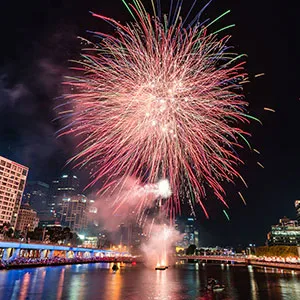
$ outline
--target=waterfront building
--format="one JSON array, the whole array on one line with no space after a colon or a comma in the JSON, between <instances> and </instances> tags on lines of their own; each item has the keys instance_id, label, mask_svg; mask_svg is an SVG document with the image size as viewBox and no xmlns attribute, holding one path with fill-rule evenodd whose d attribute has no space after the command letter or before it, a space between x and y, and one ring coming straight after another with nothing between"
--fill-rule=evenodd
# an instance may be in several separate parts
<instances>
[{"instance_id":1,"label":"waterfront building","mask_svg":"<svg viewBox=\"0 0 300 300\"><path fill-rule=\"evenodd\" d=\"M81 246L85 248L98 248L99 244L99 238L96 236L88 236L84 237L84 238Z\"/></svg>"},{"instance_id":2,"label":"waterfront building","mask_svg":"<svg viewBox=\"0 0 300 300\"><path fill-rule=\"evenodd\" d=\"M300 245L300 226L298 226L298 222L294 220L291 220L285 217L279 220L279 224L271 226L271 230L267 235L267 242L268 246L278 245L295 246Z\"/></svg>"},{"instance_id":3,"label":"waterfront building","mask_svg":"<svg viewBox=\"0 0 300 300\"><path fill-rule=\"evenodd\" d=\"M296 218L298 222L298 225L300 225L300 200L296 200L295 203L296 214Z\"/></svg>"},{"instance_id":4,"label":"waterfront building","mask_svg":"<svg viewBox=\"0 0 300 300\"><path fill-rule=\"evenodd\" d=\"M77 195L68 197L64 197L62 200L60 219L61 224L68 227L73 231L79 231L84 230L87 226L87 210L86 212L87 204L87 197L83 195L79 194Z\"/></svg>"},{"instance_id":5,"label":"waterfront building","mask_svg":"<svg viewBox=\"0 0 300 300\"><path fill-rule=\"evenodd\" d=\"M27 167L10 160L1 156L0 157L0 226L4 223L10 223L12 227L16 228L16 223L18 214L21 203L26 181L28 173L28 169Z\"/></svg>"},{"instance_id":6,"label":"waterfront building","mask_svg":"<svg viewBox=\"0 0 300 300\"><path fill-rule=\"evenodd\" d=\"M29 203L32 209L34 209L38 214L47 212L48 211L49 193L49 185L43 182L39 181L30 181L28 182L27 182L23 196L23 203Z\"/></svg>"},{"instance_id":7,"label":"waterfront building","mask_svg":"<svg viewBox=\"0 0 300 300\"><path fill-rule=\"evenodd\" d=\"M32 209L28 203L21 205L18 215L16 226L16 230L18 230L22 232L29 231L34 231L35 228L38 227L39 221L39 219L36 211Z\"/></svg>"}]
</instances>

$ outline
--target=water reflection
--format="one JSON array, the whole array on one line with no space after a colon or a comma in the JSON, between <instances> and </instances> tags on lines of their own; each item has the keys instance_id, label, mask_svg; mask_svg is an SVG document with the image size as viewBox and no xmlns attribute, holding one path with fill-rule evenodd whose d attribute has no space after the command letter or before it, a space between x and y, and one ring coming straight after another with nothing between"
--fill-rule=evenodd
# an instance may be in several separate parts
<instances>
[{"instance_id":1,"label":"water reflection","mask_svg":"<svg viewBox=\"0 0 300 300\"><path fill-rule=\"evenodd\" d=\"M110 269L109 273L111 274L111 278L107 278L111 280L107 280L107 289L105 289L105 299L120 300L121 300L121 292L123 280L123 276L122 271L124 270L120 270L120 264L118 264L119 270L121 271L114 272L110 267Z\"/></svg>"},{"instance_id":2,"label":"water reflection","mask_svg":"<svg viewBox=\"0 0 300 300\"><path fill-rule=\"evenodd\" d=\"M287 282L286 278L281 278L280 277L279 282L281 289L281 293L282 299L291 299L289 300L299 299L300 291L300 287L299 280L296 279L298 278L292 277Z\"/></svg>"},{"instance_id":3,"label":"water reflection","mask_svg":"<svg viewBox=\"0 0 300 300\"><path fill-rule=\"evenodd\" d=\"M157 271L140 266L127 265L113 274L109 264L99 264L93 264L51 267L5 271L0 271L0 299L57 299L86 299L90 300L99 299L120 300L124 299L133 300L204 299L283 299L300 299L300 274L289 271L281 271L266 269L258 269L249 267L220 265L201 264L197 265L192 264L180 265L164 271ZM213 294L205 291L206 282L208 277L214 277L226 286L225 290L217 294Z\"/></svg>"},{"instance_id":4,"label":"water reflection","mask_svg":"<svg viewBox=\"0 0 300 300\"><path fill-rule=\"evenodd\" d=\"M251 294L253 300L257 300L258 298L258 288L257 284L255 280L253 268L252 266L248 266L248 270L250 278Z\"/></svg>"},{"instance_id":5,"label":"water reflection","mask_svg":"<svg viewBox=\"0 0 300 300\"><path fill-rule=\"evenodd\" d=\"M24 300L26 299L29 286L31 274L28 271L24 276L22 281L21 283L20 294L19 298L20 300Z\"/></svg>"},{"instance_id":6,"label":"water reflection","mask_svg":"<svg viewBox=\"0 0 300 300\"><path fill-rule=\"evenodd\" d=\"M56 299L58 300L62 298L62 294L63 290L64 282L65 269L62 269L60 275L57 287L57 295Z\"/></svg>"},{"instance_id":7,"label":"water reflection","mask_svg":"<svg viewBox=\"0 0 300 300\"><path fill-rule=\"evenodd\" d=\"M85 293L85 285L86 279L85 281L86 274L82 273L84 274L79 274L73 275L73 279L71 280L70 289L70 299L73 300L80 299L84 299Z\"/></svg>"},{"instance_id":8,"label":"water reflection","mask_svg":"<svg viewBox=\"0 0 300 300\"><path fill-rule=\"evenodd\" d=\"M165 271L158 271L160 270L156 271L156 287L154 299L163 299L161 300L169 299L170 288L168 285L169 281L167 278L167 272Z\"/></svg>"},{"instance_id":9,"label":"water reflection","mask_svg":"<svg viewBox=\"0 0 300 300\"><path fill-rule=\"evenodd\" d=\"M39 268L36 273L35 271L33 274L33 279L31 284L29 285L31 286L30 290L30 294L34 293L35 294L34 298L37 299L42 299L42 295L45 282L46 272L46 268Z\"/></svg>"}]
</instances>

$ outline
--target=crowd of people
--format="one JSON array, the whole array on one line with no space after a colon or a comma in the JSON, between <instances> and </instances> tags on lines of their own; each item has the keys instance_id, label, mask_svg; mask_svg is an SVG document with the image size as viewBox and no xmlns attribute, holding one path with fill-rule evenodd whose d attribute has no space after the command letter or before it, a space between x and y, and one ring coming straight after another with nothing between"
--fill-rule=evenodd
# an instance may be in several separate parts
<instances>
[{"instance_id":1,"label":"crowd of people","mask_svg":"<svg viewBox=\"0 0 300 300\"><path fill-rule=\"evenodd\" d=\"M0 269L5 269L22 267L31 266L47 266L56 265L73 264L84 263L107 262L131 262L131 259L128 257L120 257L116 258L112 257L92 257L86 258L77 256L72 258L61 257L43 258L32 258L18 257L13 259L5 260L1 261L0 265Z\"/></svg>"}]
</instances>

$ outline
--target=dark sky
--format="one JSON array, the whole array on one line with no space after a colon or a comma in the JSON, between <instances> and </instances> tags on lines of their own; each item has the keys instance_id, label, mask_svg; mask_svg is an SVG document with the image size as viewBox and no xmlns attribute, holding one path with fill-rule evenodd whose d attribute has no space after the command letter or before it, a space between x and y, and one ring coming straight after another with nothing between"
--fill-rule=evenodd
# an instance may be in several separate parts
<instances>
[{"instance_id":1,"label":"dark sky","mask_svg":"<svg viewBox=\"0 0 300 300\"><path fill-rule=\"evenodd\" d=\"M246 86L246 98L250 103L250 113L263 121L263 126L254 123L247 129L252 133L251 144L261 152L261 156L249 151L240 153L246 164L239 169L249 186L248 190L239 183L234 187L229 187L226 199L230 206L229 213L231 221L227 221L222 213L223 207L214 200L209 199L205 202L211 217L208 221L199 213L200 236L204 244L233 244L251 242L263 243L270 225L275 223L284 215L295 217L293 201L300 197L300 187L299 182L300 162L299 121L300 104L298 91L299 79L299 27L296 4L286 1L270 0L235 1L231 0L214 0L205 15L213 18L230 8L232 13L219 22L219 27L234 23L236 27L229 30L233 37L231 42L239 53L247 53L247 68L252 82ZM80 50L78 35L90 39L94 39L85 30L112 30L105 24L89 15L89 10L116 18L121 21L131 19L120 0L100 1L49 0L33 1L5 1L1 4L0 17L1 38L0 61L0 154L30 167L30 179L49 181L63 171L66 160L71 156L74 146L71 139L57 139L54 134L60 125L54 121L55 115L53 109L60 101L62 77L68 73L68 59L76 58ZM242 192L247 201L246 207L237 195L238 190ZM263 107L273 107L277 113L264 111ZM187 0L184 3L186 12L192 2ZM196 6L195 12L200 10L204 1L200 1L200 5ZM265 73L264 77L254 78L256 73ZM265 168L260 168L255 162L260 161Z\"/></svg>"}]
</instances>

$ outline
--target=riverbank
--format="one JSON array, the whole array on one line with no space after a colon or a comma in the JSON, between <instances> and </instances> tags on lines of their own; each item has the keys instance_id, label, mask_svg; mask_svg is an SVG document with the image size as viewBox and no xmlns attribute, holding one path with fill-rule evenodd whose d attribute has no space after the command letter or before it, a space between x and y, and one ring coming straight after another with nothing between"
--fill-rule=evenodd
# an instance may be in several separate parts
<instances>
[{"instance_id":1,"label":"riverbank","mask_svg":"<svg viewBox=\"0 0 300 300\"><path fill-rule=\"evenodd\" d=\"M127 257L123 257L113 258L108 257L78 258L80 257L72 258L62 258L58 257L42 259L40 258L19 258L21 257L11 260L1 261L0 266L0 270L5 270L23 268L27 268L47 266L55 266L64 265L77 264L100 263L110 263L114 262L125 263L130 263L134 264L137 262L131 258Z\"/></svg>"}]
</instances>

